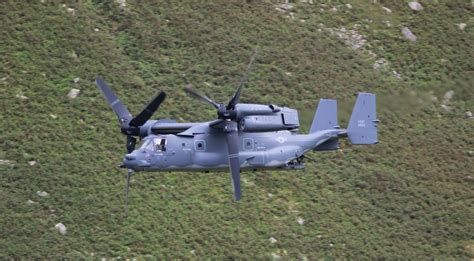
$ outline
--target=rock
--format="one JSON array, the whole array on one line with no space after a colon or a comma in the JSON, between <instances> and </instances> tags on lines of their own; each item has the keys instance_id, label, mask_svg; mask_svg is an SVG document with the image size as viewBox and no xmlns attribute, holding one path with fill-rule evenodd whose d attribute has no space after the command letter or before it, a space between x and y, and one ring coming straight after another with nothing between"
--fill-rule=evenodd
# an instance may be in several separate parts
<instances>
[{"instance_id":1,"label":"rock","mask_svg":"<svg viewBox=\"0 0 474 261\"><path fill-rule=\"evenodd\" d=\"M47 192L43 191L38 191L36 192L37 196L42 197L47 197L49 194Z\"/></svg>"},{"instance_id":2,"label":"rock","mask_svg":"<svg viewBox=\"0 0 474 261\"><path fill-rule=\"evenodd\" d=\"M278 11L283 12L290 12L294 7L292 3L285 3L281 4L279 4L274 8Z\"/></svg>"},{"instance_id":3,"label":"rock","mask_svg":"<svg viewBox=\"0 0 474 261\"><path fill-rule=\"evenodd\" d=\"M329 247L333 247L334 245L335 244L331 243L330 242Z\"/></svg>"},{"instance_id":4,"label":"rock","mask_svg":"<svg viewBox=\"0 0 474 261\"><path fill-rule=\"evenodd\" d=\"M67 7L69 8L66 8L67 12L71 14L71 15L75 15L75 9L71 8Z\"/></svg>"},{"instance_id":5,"label":"rock","mask_svg":"<svg viewBox=\"0 0 474 261\"><path fill-rule=\"evenodd\" d=\"M61 223L59 223L55 225L55 227L59 232L60 234L65 235L67 234L67 229L65 225Z\"/></svg>"},{"instance_id":6,"label":"rock","mask_svg":"<svg viewBox=\"0 0 474 261\"><path fill-rule=\"evenodd\" d=\"M73 51L75 50L71 51L70 56L72 58L77 59L78 57L75 51Z\"/></svg>"},{"instance_id":7,"label":"rock","mask_svg":"<svg viewBox=\"0 0 474 261\"><path fill-rule=\"evenodd\" d=\"M394 70L393 69L392 74L393 74L395 78L400 79L402 78L401 74Z\"/></svg>"},{"instance_id":8,"label":"rock","mask_svg":"<svg viewBox=\"0 0 474 261\"><path fill-rule=\"evenodd\" d=\"M382 6L382 9L388 13L392 13L392 10L386 7Z\"/></svg>"},{"instance_id":9,"label":"rock","mask_svg":"<svg viewBox=\"0 0 474 261\"><path fill-rule=\"evenodd\" d=\"M448 106L444 104L442 104L441 107L444 111L449 112L451 111L451 107Z\"/></svg>"},{"instance_id":10,"label":"rock","mask_svg":"<svg viewBox=\"0 0 474 261\"><path fill-rule=\"evenodd\" d=\"M303 225L305 221L303 218L299 217L297 220L298 224Z\"/></svg>"},{"instance_id":11,"label":"rock","mask_svg":"<svg viewBox=\"0 0 474 261\"><path fill-rule=\"evenodd\" d=\"M189 252L194 255L195 255L196 251L196 249L195 251L194 249Z\"/></svg>"},{"instance_id":12,"label":"rock","mask_svg":"<svg viewBox=\"0 0 474 261\"><path fill-rule=\"evenodd\" d=\"M443 104L448 104L452 98L454 94L454 91L452 90L448 90L450 91L447 91L443 97Z\"/></svg>"},{"instance_id":13,"label":"rock","mask_svg":"<svg viewBox=\"0 0 474 261\"><path fill-rule=\"evenodd\" d=\"M322 235L317 235L316 237L319 239L323 238L322 237Z\"/></svg>"},{"instance_id":14,"label":"rock","mask_svg":"<svg viewBox=\"0 0 474 261\"><path fill-rule=\"evenodd\" d=\"M274 260L278 260L281 259L281 256L275 253L272 253L271 255Z\"/></svg>"},{"instance_id":15,"label":"rock","mask_svg":"<svg viewBox=\"0 0 474 261\"><path fill-rule=\"evenodd\" d=\"M79 95L80 91L79 89L73 89L75 88L71 89L67 95L69 98L73 99L77 97Z\"/></svg>"},{"instance_id":16,"label":"rock","mask_svg":"<svg viewBox=\"0 0 474 261\"><path fill-rule=\"evenodd\" d=\"M127 0L115 0L116 3L120 5L121 8L125 8L127 4L126 1Z\"/></svg>"},{"instance_id":17,"label":"rock","mask_svg":"<svg viewBox=\"0 0 474 261\"><path fill-rule=\"evenodd\" d=\"M419 11L423 10L423 6L418 2L414 1L410 2L408 4L411 9L415 11Z\"/></svg>"},{"instance_id":18,"label":"rock","mask_svg":"<svg viewBox=\"0 0 474 261\"><path fill-rule=\"evenodd\" d=\"M53 119L57 119L58 117L58 116L54 114L50 114L50 117Z\"/></svg>"},{"instance_id":19,"label":"rock","mask_svg":"<svg viewBox=\"0 0 474 261\"><path fill-rule=\"evenodd\" d=\"M378 59L374 62L373 67L376 70L378 70L386 68L388 66L388 62L387 60L383 58L380 58Z\"/></svg>"},{"instance_id":20,"label":"rock","mask_svg":"<svg viewBox=\"0 0 474 261\"><path fill-rule=\"evenodd\" d=\"M271 193L269 193L267 194L269 198L272 198L273 196L273 194Z\"/></svg>"},{"instance_id":21,"label":"rock","mask_svg":"<svg viewBox=\"0 0 474 261\"><path fill-rule=\"evenodd\" d=\"M73 79L73 82L77 84L80 80L80 77L77 77Z\"/></svg>"},{"instance_id":22,"label":"rock","mask_svg":"<svg viewBox=\"0 0 474 261\"><path fill-rule=\"evenodd\" d=\"M32 200L28 200L27 203L28 205L32 205L36 204L36 202Z\"/></svg>"},{"instance_id":23,"label":"rock","mask_svg":"<svg viewBox=\"0 0 474 261\"><path fill-rule=\"evenodd\" d=\"M100 31L99 28L94 28L95 33L96 32L99 32Z\"/></svg>"},{"instance_id":24,"label":"rock","mask_svg":"<svg viewBox=\"0 0 474 261\"><path fill-rule=\"evenodd\" d=\"M338 29L334 29L330 28L327 29L330 33L335 35L340 39L347 45L351 47L352 49L356 50L362 48L367 42L364 38L364 36L354 29L348 30L343 27L343 28Z\"/></svg>"},{"instance_id":25,"label":"rock","mask_svg":"<svg viewBox=\"0 0 474 261\"><path fill-rule=\"evenodd\" d=\"M352 9L353 8L351 4L347 4L345 5L348 9Z\"/></svg>"},{"instance_id":26,"label":"rock","mask_svg":"<svg viewBox=\"0 0 474 261\"><path fill-rule=\"evenodd\" d=\"M473 118L473 115L471 111L467 111L466 113L465 111L465 117L468 118Z\"/></svg>"},{"instance_id":27,"label":"rock","mask_svg":"<svg viewBox=\"0 0 474 261\"><path fill-rule=\"evenodd\" d=\"M413 42L414 42L418 39L417 38L411 31L408 27L403 27L402 29L402 33L405 38Z\"/></svg>"},{"instance_id":28,"label":"rock","mask_svg":"<svg viewBox=\"0 0 474 261\"><path fill-rule=\"evenodd\" d=\"M10 160L6 160L0 159L0 165L2 165L13 166L14 164L14 162Z\"/></svg>"},{"instance_id":29,"label":"rock","mask_svg":"<svg viewBox=\"0 0 474 261\"><path fill-rule=\"evenodd\" d=\"M15 95L16 98L18 98L22 100L26 100L29 98L27 97L23 94L24 93L20 91L20 92Z\"/></svg>"},{"instance_id":30,"label":"rock","mask_svg":"<svg viewBox=\"0 0 474 261\"><path fill-rule=\"evenodd\" d=\"M337 7L332 7L331 10L332 11L334 12L338 11Z\"/></svg>"},{"instance_id":31,"label":"rock","mask_svg":"<svg viewBox=\"0 0 474 261\"><path fill-rule=\"evenodd\" d=\"M458 26L460 30L464 30L467 25L466 23L460 23Z\"/></svg>"},{"instance_id":32,"label":"rock","mask_svg":"<svg viewBox=\"0 0 474 261\"><path fill-rule=\"evenodd\" d=\"M273 237L270 237L269 239L270 243L274 244L275 243L278 241Z\"/></svg>"},{"instance_id":33,"label":"rock","mask_svg":"<svg viewBox=\"0 0 474 261\"><path fill-rule=\"evenodd\" d=\"M32 166L36 165L36 161L32 160L34 161L30 161L27 163L31 166Z\"/></svg>"}]
</instances>

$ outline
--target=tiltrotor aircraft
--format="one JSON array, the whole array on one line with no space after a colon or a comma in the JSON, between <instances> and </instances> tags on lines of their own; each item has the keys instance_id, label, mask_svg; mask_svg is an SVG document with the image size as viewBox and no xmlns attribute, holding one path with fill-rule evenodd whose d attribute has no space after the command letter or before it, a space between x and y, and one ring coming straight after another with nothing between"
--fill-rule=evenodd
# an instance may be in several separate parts
<instances>
[{"instance_id":1,"label":"tiltrotor aircraft","mask_svg":"<svg viewBox=\"0 0 474 261\"><path fill-rule=\"evenodd\" d=\"M234 200L241 200L241 189L240 174L241 170L257 170L261 169L292 170L305 168L303 161L305 152L335 150L339 148L338 138L348 137L352 144L374 144L378 142L377 134L376 99L373 93L359 93L347 129L340 128L338 124L336 100L320 99L310 130L308 134L300 134L298 130L300 126L297 110L273 105L239 103L246 76L256 54L251 59L236 91L227 104L218 103L206 96L198 93L189 86L185 88L187 92L211 104L217 111L217 119L206 122L178 123L172 119L148 120L164 100L167 94L161 92L134 118L127 109L103 80L98 76L95 82L118 117L122 133L127 135L127 152L120 167L128 169L126 193L127 202L130 178L134 171L204 171L204 172L230 169ZM136 137L141 137L141 142L135 150Z\"/></svg>"}]
</instances>

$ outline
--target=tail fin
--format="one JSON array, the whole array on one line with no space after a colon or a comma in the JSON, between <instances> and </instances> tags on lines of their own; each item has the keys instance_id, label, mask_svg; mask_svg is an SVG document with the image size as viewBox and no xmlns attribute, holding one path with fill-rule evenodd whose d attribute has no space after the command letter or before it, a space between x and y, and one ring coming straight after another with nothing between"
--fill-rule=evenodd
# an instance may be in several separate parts
<instances>
[{"instance_id":1,"label":"tail fin","mask_svg":"<svg viewBox=\"0 0 474 261\"><path fill-rule=\"evenodd\" d=\"M374 144L378 143L377 130L377 125L378 121L376 115L376 98L375 94L367 93L359 93L351 116L347 130L347 134L349 139L352 144Z\"/></svg>"},{"instance_id":2,"label":"tail fin","mask_svg":"<svg viewBox=\"0 0 474 261\"><path fill-rule=\"evenodd\" d=\"M328 99L320 99L316 112L314 116L312 124L310 130L310 134L317 131L329 129L338 128L337 109L337 104L336 100Z\"/></svg>"},{"instance_id":3,"label":"tail fin","mask_svg":"<svg viewBox=\"0 0 474 261\"><path fill-rule=\"evenodd\" d=\"M338 128L337 104L336 100L328 99L320 99L316 112L314 116L312 124L310 129L310 133L312 133L323 130ZM334 150L339 149L339 143L337 138L335 139L331 139L316 147L315 150L319 151Z\"/></svg>"}]
</instances>

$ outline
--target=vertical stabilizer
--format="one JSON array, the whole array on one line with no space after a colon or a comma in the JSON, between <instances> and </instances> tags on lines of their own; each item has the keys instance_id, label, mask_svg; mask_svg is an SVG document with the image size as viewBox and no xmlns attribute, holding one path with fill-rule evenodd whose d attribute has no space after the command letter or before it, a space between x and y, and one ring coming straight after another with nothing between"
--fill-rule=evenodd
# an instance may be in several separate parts
<instances>
[{"instance_id":1,"label":"vertical stabilizer","mask_svg":"<svg viewBox=\"0 0 474 261\"><path fill-rule=\"evenodd\" d=\"M337 109L337 104L336 100L328 99L320 99L316 112L314 116L312 124L310 130L310 134L317 131L329 129L338 128Z\"/></svg>"},{"instance_id":2,"label":"vertical stabilizer","mask_svg":"<svg viewBox=\"0 0 474 261\"><path fill-rule=\"evenodd\" d=\"M337 104L336 100L328 99L320 99L316 112L314 116L312 124L310 129L310 133L313 133L319 131L338 128ZM339 148L339 143L337 138L335 139L331 139L316 147L315 150L320 151L331 150L335 150Z\"/></svg>"},{"instance_id":3,"label":"vertical stabilizer","mask_svg":"<svg viewBox=\"0 0 474 261\"><path fill-rule=\"evenodd\" d=\"M374 144L378 143L377 126L378 121L376 115L376 98L375 94L367 93L359 93L351 116L347 130L347 134L349 139L352 144Z\"/></svg>"}]
</instances>

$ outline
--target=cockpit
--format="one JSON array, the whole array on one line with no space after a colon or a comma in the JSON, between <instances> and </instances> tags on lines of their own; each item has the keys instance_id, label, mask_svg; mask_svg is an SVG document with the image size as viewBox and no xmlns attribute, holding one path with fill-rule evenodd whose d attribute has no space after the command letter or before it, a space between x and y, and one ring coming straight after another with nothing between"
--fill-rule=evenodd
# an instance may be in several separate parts
<instances>
[{"instance_id":1,"label":"cockpit","mask_svg":"<svg viewBox=\"0 0 474 261\"><path fill-rule=\"evenodd\" d=\"M139 148L153 151L158 152L162 152L166 151L167 139L162 137L154 137L154 138L142 140L143 141L139 144Z\"/></svg>"}]
</instances>

